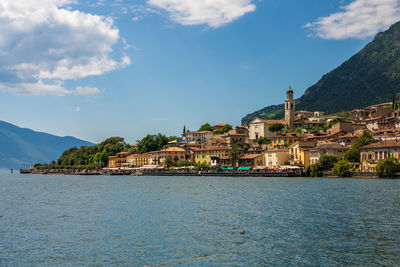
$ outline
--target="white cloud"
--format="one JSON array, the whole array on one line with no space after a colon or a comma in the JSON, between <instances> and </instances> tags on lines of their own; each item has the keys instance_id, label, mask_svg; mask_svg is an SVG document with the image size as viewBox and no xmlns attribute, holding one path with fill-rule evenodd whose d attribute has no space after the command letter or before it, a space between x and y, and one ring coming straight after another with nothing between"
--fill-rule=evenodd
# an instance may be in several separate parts
<instances>
[{"instance_id":1,"label":"white cloud","mask_svg":"<svg viewBox=\"0 0 400 267\"><path fill-rule=\"evenodd\" d=\"M73 94L81 96L92 96L97 94L101 91L97 88L93 87L84 87L78 86L78 88L77 86L73 92Z\"/></svg>"},{"instance_id":2,"label":"white cloud","mask_svg":"<svg viewBox=\"0 0 400 267\"><path fill-rule=\"evenodd\" d=\"M130 64L130 58L124 55L118 60L111 58L112 48L120 39L118 29L113 26L113 19L90 14L75 10L69 5L77 2L73 0L1 0L0 8L0 90L18 94L41 95L59 95L74 94L74 90L68 90L63 87L63 81L82 78L93 75L99 75Z\"/></svg>"},{"instance_id":3,"label":"white cloud","mask_svg":"<svg viewBox=\"0 0 400 267\"><path fill-rule=\"evenodd\" d=\"M80 112L80 107L78 105L75 109L76 112Z\"/></svg>"},{"instance_id":4,"label":"white cloud","mask_svg":"<svg viewBox=\"0 0 400 267\"><path fill-rule=\"evenodd\" d=\"M172 21L182 25L193 25L206 24L214 29L229 23L246 14L247 13L255 11L256 7L251 0L176 0L147 0L147 3L152 6L162 9L168 12Z\"/></svg>"},{"instance_id":5,"label":"white cloud","mask_svg":"<svg viewBox=\"0 0 400 267\"><path fill-rule=\"evenodd\" d=\"M313 30L316 36L326 39L368 38L374 35L378 32L389 28L393 24L400 20L400 0L355 0L347 5L341 7L342 11L330 15L326 17L320 17L314 22L306 24L305 27Z\"/></svg>"},{"instance_id":6,"label":"white cloud","mask_svg":"<svg viewBox=\"0 0 400 267\"><path fill-rule=\"evenodd\" d=\"M22 82L18 83L0 83L0 90L12 93L19 95L33 95L31 96L46 95L61 96L68 95L87 96L87 97L96 95L101 91L97 88L93 87L83 87L79 86L72 90L68 90L63 87L63 83L60 81L56 81L52 83L44 83L41 79L40 81L29 83Z\"/></svg>"}]
</instances>

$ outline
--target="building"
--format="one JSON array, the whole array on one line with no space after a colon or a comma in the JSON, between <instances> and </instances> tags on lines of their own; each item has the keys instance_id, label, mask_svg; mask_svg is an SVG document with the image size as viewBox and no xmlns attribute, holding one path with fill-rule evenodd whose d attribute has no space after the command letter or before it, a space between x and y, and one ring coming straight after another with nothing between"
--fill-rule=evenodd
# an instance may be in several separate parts
<instances>
[{"instance_id":1,"label":"building","mask_svg":"<svg viewBox=\"0 0 400 267\"><path fill-rule=\"evenodd\" d=\"M214 131L218 129L222 129L224 127L228 125L229 124L221 123L219 124L217 124L213 126L211 126L211 129Z\"/></svg>"},{"instance_id":2,"label":"building","mask_svg":"<svg viewBox=\"0 0 400 267\"><path fill-rule=\"evenodd\" d=\"M393 141L383 141L370 144L366 146L360 147L361 165L361 172L373 172L376 170L376 166L379 161L389 157L393 157L399 159L400 151L400 141L395 140Z\"/></svg>"},{"instance_id":3,"label":"building","mask_svg":"<svg viewBox=\"0 0 400 267\"><path fill-rule=\"evenodd\" d=\"M348 147L344 147L337 143L325 143L321 144L317 144L316 147L310 149L310 164L314 164L319 162L320 157L323 155L332 155L336 156L340 159L342 159L345 151L346 151L350 148Z\"/></svg>"},{"instance_id":4,"label":"building","mask_svg":"<svg viewBox=\"0 0 400 267\"><path fill-rule=\"evenodd\" d=\"M284 134L271 138L272 140L272 145L273 149L278 149L285 148L291 144L296 142L305 138L305 135L296 133L284 133Z\"/></svg>"},{"instance_id":5,"label":"building","mask_svg":"<svg viewBox=\"0 0 400 267\"><path fill-rule=\"evenodd\" d=\"M248 167L265 166L265 158L263 154L248 154L239 158L238 162L239 166Z\"/></svg>"},{"instance_id":6,"label":"building","mask_svg":"<svg viewBox=\"0 0 400 267\"><path fill-rule=\"evenodd\" d=\"M149 154L147 153L143 153L145 154L132 154L127 157L127 165L130 167L141 167L145 165L149 165Z\"/></svg>"},{"instance_id":7,"label":"building","mask_svg":"<svg viewBox=\"0 0 400 267\"><path fill-rule=\"evenodd\" d=\"M225 142L228 145L232 146L233 144L237 144L244 145L247 137L247 135L243 134L238 134L227 132L229 133L224 134L220 136Z\"/></svg>"},{"instance_id":8,"label":"building","mask_svg":"<svg viewBox=\"0 0 400 267\"><path fill-rule=\"evenodd\" d=\"M113 156L110 156L109 159L108 164L108 168L113 168L128 167L127 162L127 157L133 153L127 152L120 152Z\"/></svg>"},{"instance_id":9,"label":"building","mask_svg":"<svg viewBox=\"0 0 400 267\"><path fill-rule=\"evenodd\" d=\"M213 138L214 137L213 132L209 131L187 131L185 135L188 142L194 142L192 141L199 142L204 142L209 140Z\"/></svg>"},{"instance_id":10,"label":"building","mask_svg":"<svg viewBox=\"0 0 400 267\"><path fill-rule=\"evenodd\" d=\"M354 142L362 135L363 131L364 130L356 130L356 131L348 133L338 138L338 141L341 146L346 146L350 147L353 146Z\"/></svg>"},{"instance_id":11,"label":"building","mask_svg":"<svg viewBox=\"0 0 400 267\"><path fill-rule=\"evenodd\" d=\"M288 129L292 129L294 128L295 112L295 101L293 98L293 91L291 87L289 85L289 88L286 93L287 95L287 97L285 101L285 123Z\"/></svg>"},{"instance_id":12,"label":"building","mask_svg":"<svg viewBox=\"0 0 400 267\"><path fill-rule=\"evenodd\" d=\"M264 153L266 167L273 168L282 166L289 161L289 149L277 149L273 150L269 150Z\"/></svg>"},{"instance_id":13,"label":"building","mask_svg":"<svg viewBox=\"0 0 400 267\"><path fill-rule=\"evenodd\" d=\"M376 117L372 118L369 118L363 121L366 123L366 127L369 131L373 132L374 131L379 130L379 123L381 122L382 118L383 117Z\"/></svg>"},{"instance_id":14,"label":"building","mask_svg":"<svg viewBox=\"0 0 400 267\"><path fill-rule=\"evenodd\" d=\"M249 124L249 136L250 140L256 140L261 137L264 137L271 138L277 135L277 133L269 131L269 127L274 124L279 123L284 125L287 123L283 120L265 120L258 118L254 118Z\"/></svg>"},{"instance_id":15,"label":"building","mask_svg":"<svg viewBox=\"0 0 400 267\"><path fill-rule=\"evenodd\" d=\"M228 157L230 149L232 148L225 146L206 146L208 147L200 148L192 148L193 154L194 163L203 163L210 164L213 157L216 157L221 159L223 157Z\"/></svg>"},{"instance_id":16,"label":"building","mask_svg":"<svg viewBox=\"0 0 400 267\"><path fill-rule=\"evenodd\" d=\"M317 144L315 142L307 141L297 141L296 143L292 144L289 148L290 162L298 166L302 166L306 168L310 165L310 149L314 148Z\"/></svg>"},{"instance_id":17,"label":"building","mask_svg":"<svg viewBox=\"0 0 400 267\"><path fill-rule=\"evenodd\" d=\"M168 148L157 151L153 151L148 153L149 157L149 164L152 165L163 165L165 161L167 158L171 158L174 162L176 162L180 160L185 160L186 158L186 150L182 148L178 147L168 147Z\"/></svg>"}]
</instances>

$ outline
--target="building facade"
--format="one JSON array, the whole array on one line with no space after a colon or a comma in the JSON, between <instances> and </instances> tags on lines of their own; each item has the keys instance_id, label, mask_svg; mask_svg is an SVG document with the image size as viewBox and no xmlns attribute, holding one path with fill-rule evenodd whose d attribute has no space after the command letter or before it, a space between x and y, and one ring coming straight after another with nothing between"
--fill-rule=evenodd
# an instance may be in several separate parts
<instances>
[{"instance_id":1,"label":"building facade","mask_svg":"<svg viewBox=\"0 0 400 267\"><path fill-rule=\"evenodd\" d=\"M270 131L269 132L269 127L274 124L279 123L284 125L287 123L283 120L265 120L258 118L254 118L249 124L249 136L250 140L256 140L261 137L264 137L271 138L277 135L278 134Z\"/></svg>"}]
</instances>

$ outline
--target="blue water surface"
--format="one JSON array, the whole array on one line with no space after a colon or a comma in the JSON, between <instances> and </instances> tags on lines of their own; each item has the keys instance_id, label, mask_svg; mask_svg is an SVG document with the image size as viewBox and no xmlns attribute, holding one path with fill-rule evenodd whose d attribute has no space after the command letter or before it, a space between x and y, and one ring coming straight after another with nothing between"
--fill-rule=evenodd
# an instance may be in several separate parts
<instances>
[{"instance_id":1,"label":"blue water surface","mask_svg":"<svg viewBox=\"0 0 400 267\"><path fill-rule=\"evenodd\" d=\"M196 266L239 266L260 265L279 266L396 265L400 265L400 180L273 178L173 177L89 176L49 176L0 173L0 266L26 265L65 266L96 265L101 266L173 266L177 265Z\"/></svg>"}]
</instances>

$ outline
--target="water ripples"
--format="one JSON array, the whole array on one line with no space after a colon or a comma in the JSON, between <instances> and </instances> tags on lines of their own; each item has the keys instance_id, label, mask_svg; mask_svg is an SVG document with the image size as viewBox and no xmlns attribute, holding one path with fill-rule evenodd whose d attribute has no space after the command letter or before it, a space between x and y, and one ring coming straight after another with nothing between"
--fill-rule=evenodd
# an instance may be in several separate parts
<instances>
[{"instance_id":1,"label":"water ripples","mask_svg":"<svg viewBox=\"0 0 400 267\"><path fill-rule=\"evenodd\" d=\"M106 176L93 177L73 176L40 176L0 174L0 265L62 265L133 266L186 265L207 266L234 265L238 266L259 265L322 266L351 265L396 265L400 260L400 181L386 180L254 178L190 177L128 177Z\"/></svg>"}]
</instances>

